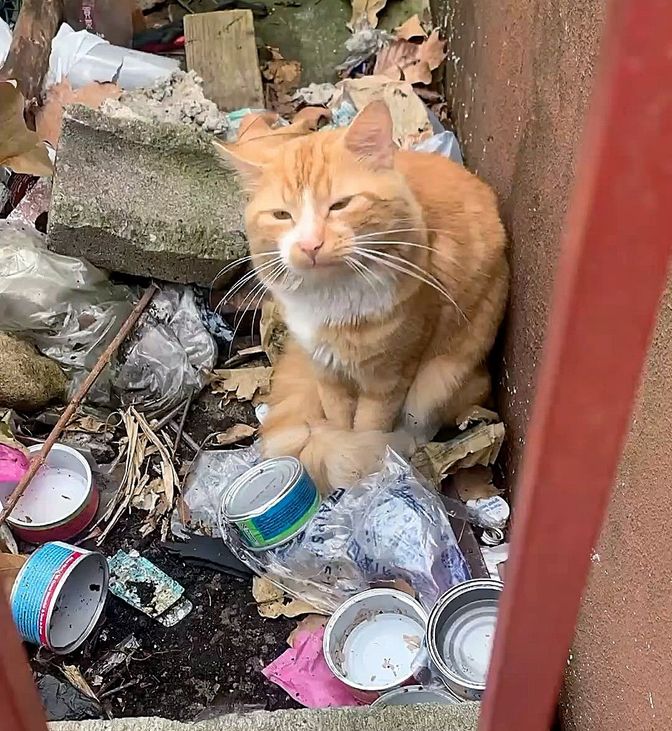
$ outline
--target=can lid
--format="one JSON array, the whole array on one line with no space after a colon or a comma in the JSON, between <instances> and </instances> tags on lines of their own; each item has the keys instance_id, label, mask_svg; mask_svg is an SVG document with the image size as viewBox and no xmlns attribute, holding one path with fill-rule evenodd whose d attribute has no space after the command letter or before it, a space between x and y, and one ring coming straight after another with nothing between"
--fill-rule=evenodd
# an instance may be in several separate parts
<instances>
[{"instance_id":1,"label":"can lid","mask_svg":"<svg viewBox=\"0 0 672 731\"><path fill-rule=\"evenodd\" d=\"M484 684L486 680L495 631L497 612L497 603L493 600L483 599L466 606L455 614L446 629L442 653L445 660L455 673L472 684Z\"/></svg>"},{"instance_id":2,"label":"can lid","mask_svg":"<svg viewBox=\"0 0 672 731\"><path fill-rule=\"evenodd\" d=\"M293 457L282 457L267 460L253 467L235 480L226 493L223 502L223 511L226 518L232 520L250 517L261 514L284 495L294 485L302 470L301 462Z\"/></svg>"}]
</instances>

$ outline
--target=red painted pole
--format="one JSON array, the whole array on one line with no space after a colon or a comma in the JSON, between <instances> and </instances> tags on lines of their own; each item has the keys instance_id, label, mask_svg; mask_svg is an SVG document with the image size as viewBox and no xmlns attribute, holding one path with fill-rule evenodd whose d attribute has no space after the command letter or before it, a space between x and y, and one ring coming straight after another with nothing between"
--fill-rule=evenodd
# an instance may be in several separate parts
<instances>
[{"instance_id":1,"label":"red painted pole","mask_svg":"<svg viewBox=\"0 0 672 731\"><path fill-rule=\"evenodd\" d=\"M547 731L556 702L590 565L590 554L598 539L621 454L659 302L667 280L667 270L672 244L672 159L669 154L672 132L672 4L667 0L613 0L605 29L601 67L592 101L557 274L548 332L516 501L511 551L479 731Z\"/></svg>"}]
</instances>

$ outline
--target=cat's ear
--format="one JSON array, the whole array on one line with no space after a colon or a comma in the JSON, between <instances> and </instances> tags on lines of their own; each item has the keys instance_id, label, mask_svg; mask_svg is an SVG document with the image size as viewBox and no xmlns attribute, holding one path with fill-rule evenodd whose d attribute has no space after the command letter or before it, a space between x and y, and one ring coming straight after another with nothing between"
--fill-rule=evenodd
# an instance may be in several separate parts
<instances>
[{"instance_id":1,"label":"cat's ear","mask_svg":"<svg viewBox=\"0 0 672 731\"><path fill-rule=\"evenodd\" d=\"M242 179L246 187L253 188L256 184L262 173L263 165L261 161L248 156L244 156L237 150L235 145L228 145L216 139L212 141L217 154L220 158L229 168L233 168Z\"/></svg>"},{"instance_id":2,"label":"cat's ear","mask_svg":"<svg viewBox=\"0 0 672 731\"><path fill-rule=\"evenodd\" d=\"M359 159L377 168L392 168L396 146L393 139L393 122L387 105L381 101L374 101L367 105L354 119L345 134L345 145L348 150Z\"/></svg>"}]
</instances>

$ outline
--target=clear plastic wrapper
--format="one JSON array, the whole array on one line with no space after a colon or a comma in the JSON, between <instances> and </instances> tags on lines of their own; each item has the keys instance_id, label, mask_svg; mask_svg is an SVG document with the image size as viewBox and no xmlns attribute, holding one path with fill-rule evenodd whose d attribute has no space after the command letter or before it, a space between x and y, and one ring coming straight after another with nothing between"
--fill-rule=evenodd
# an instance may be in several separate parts
<instances>
[{"instance_id":1,"label":"clear plastic wrapper","mask_svg":"<svg viewBox=\"0 0 672 731\"><path fill-rule=\"evenodd\" d=\"M457 138L452 131L444 130L429 137L414 145L413 150L418 152L437 153L449 158L455 162L463 165L463 159Z\"/></svg>"},{"instance_id":2,"label":"clear plastic wrapper","mask_svg":"<svg viewBox=\"0 0 672 731\"><path fill-rule=\"evenodd\" d=\"M200 312L196 305L193 292L190 288L166 285L153 299L139 326L126 345L124 361L114 385L123 405L135 405L143 410L159 413L167 411L201 389L205 382L205 372L213 368L217 357L217 345L203 323Z\"/></svg>"},{"instance_id":3,"label":"clear plastic wrapper","mask_svg":"<svg viewBox=\"0 0 672 731\"><path fill-rule=\"evenodd\" d=\"M286 544L267 551L253 552L245 547L234 528L220 520L220 529L226 542L237 557L257 573L265 576L289 593L308 602L321 611L332 612L346 599L380 581L402 579L412 586L424 607L431 607L440 594L451 586L471 578L468 566L459 548L445 508L438 494L424 485L415 470L389 449L382 469L348 488L337 489L324 499L317 513L303 532ZM196 465L185 491L184 500L194 515L195 509L211 518L213 506L219 510L223 493L235 478L244 471L252 453L246 450L222 454L232 455L217 467L217 475L206 474L206 464ZM189 495L196 484L198 498Z\"/></svg>"},{"instance_id":4,"label":"clear plastic wrapper","mask_svg":"<svg viewBox=\"0 0 672 731\"><path fill-rule=\"evenodd\" d=\"M31 340L43 354L58 362L72 380L71 389L75 389L94 365L101 352L113 338L121 324L131 311L133 300L130 290L125 287L111 284L104 272L80 259L56 254L46 249L43 235L30 227L0 221L0 320L3 330L21 334ZM89 396L92 401L109 402L112 370L108 367L95 384Z\"/></svg>"}]
</instances>

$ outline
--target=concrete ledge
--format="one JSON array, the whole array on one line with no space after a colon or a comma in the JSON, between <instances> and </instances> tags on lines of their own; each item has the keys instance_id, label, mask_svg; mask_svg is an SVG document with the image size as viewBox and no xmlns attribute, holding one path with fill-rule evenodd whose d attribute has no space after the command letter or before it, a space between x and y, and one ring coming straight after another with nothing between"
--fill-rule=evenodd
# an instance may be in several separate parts
<instances>
[{"instance_id":1,"label":"concrete ledge","mask_svg":"<svg viewBox=\"0 0 672 731\"><path fill-rule=\"evenodd\" d=\"M66 109L57 155L49 222L47 245L55 252L85 258L103 268L184 283L209 284L224 264L243 255L247 249L243 220L244 198L232 172L224 168L217 159L208 136L185 125L155 122L137 118L119 118L76 105Z\"/></svg>"},{"instance_id":2,"label":"concrete ledge","mask_svg":"<svg viewBox=\"0 0 672 731\"><path fill-rule=\"evenodd\" d=\"M133 718L108 721L92 721L53 723L48 725L51 731L477 731L479 703L463 703L450 706L437 706L427 705L392 707L375 711L368 709L351 709L311 710L263 712L225 715L217 719L194 723L181 723L158 718Z\"/></svg>"}]
</instances>

